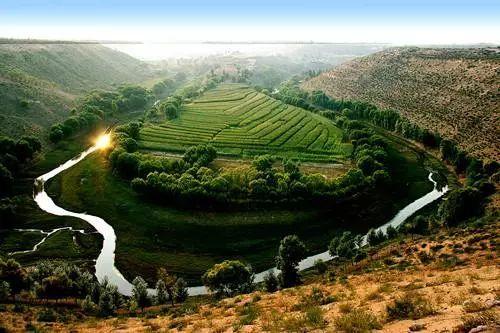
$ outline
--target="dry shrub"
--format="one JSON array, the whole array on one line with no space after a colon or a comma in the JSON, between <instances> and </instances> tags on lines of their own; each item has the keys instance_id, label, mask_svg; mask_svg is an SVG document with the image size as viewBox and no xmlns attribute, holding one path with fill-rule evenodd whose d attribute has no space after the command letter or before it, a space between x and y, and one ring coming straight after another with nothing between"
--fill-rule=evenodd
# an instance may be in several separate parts
<instances>
[{"instance_id":1,"label":"dry shrub","mask_svg":"<svg viewBox=\"0 0 500 333\"><path fill-rule=\"evenodd\" d=\"M437 312L433 305L431 304L429 300L418 294L414 293L407 293L396 299L393 303L387 305L386 309L387 309L388 318L392 320L397 319L417 319L425 317L436 314Z\"/></svg>"},{"instance_id":2,"label":"dry shrub","mask_svg":"<svg viewBox=\"0 0 500 333\"><path fill-rule=\"evenodd\" d=\"M348 333L357 333L370 332L375 329L380 329L383 327L379 322L374 314L368 311L361 309L355 309L344 315L337 317L334 322L335 328L340 331Z\"/></svg>"}]
</instances>

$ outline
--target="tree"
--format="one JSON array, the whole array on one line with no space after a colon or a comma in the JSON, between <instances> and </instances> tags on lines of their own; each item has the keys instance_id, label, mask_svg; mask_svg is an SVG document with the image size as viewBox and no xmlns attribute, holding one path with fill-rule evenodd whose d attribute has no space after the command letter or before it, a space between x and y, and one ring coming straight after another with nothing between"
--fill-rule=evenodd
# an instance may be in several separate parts
<instances>
[{"instance_id":1,"label":"tree","mask_svg":"<svg viewBox=\"0 0 500 333\"><path fill-rule=\"evenodd\" d=\"M49 134L49 138L51 142L56 143L60 141L64 138L64 133L59 125L56 125L52 127Z\"/></svg>"},{"instance_id":2,"label":"tree","mask_svg":"<svg viewBox=\"0 0 500 333\"><path fill-rule=\"evenodd\" d=\"M423 235L427 233L429 229L429 224L428 220L424 217L420 215L417 215L413 223L412 230L411 230L413 233Z\"/></svg>"},{"instance_id":3,"label":"tree","mask_svg":"<svg viewBox=\"0 0 500 333\"><path fill-rule=\"evenodd\" d=\"M185 301L189 295L188 292L187 284L184 279L180 278L178 278L175 283L173 287L173 291L174 297L175 302L181 303Z\"/></svg>"},{"instance_id":4,"label":"tree","mask_svg":"<svg viewBox=\"0 0 500 333\"><path fill-rule=\"evenodd\" d=\"M273 292L277 290L279 282L276 276L273 271L269 271L264 277L264 280L263 280L266 292Z\"/></svg>"},{"instance_id":5,"label":"tree","mask_svg":"<svg viewBox=\"0 0 500 333\"><path fill-rule=\"evenodd\" d=\"M7 299L10 295L11 291L9 283L5 281L0 281L0 301L3 301Z\"/></svg>"},{"instance_id":6,"label":"tree","mask_svg":"<svg viewBox=\"0 0 500 333\"><path fill-rule=\"evenodd\" d=\"M290 287L299 283L300 279L297 267L299 263L305 256L306 252L306 248L303 242L295 235L290 235L285 237L281 240L276 261L277 268L281 271L280 276L280 282L282 287Z\"/></svg>"},{"instance_id":7,"label":"tree","mask_svg":"<svg viewBox=\"0 0 500 333\"><path fill-rule=\"evenodd\" d=\"M337 256L341 259L348 260L353 260L359 252L360 240L360 236L354 236L350 231L345 231L342 235L334 237L331 241L329 245L329 253L333 256Z\"/></svg>"},{"instance_id":8,"label":"tree","mask_svg":"<svg viewBox=\"0 0 500 333\"><path fill-rule=\"evenodd\" d=\"M21 266L18 262L13 259L9 259L6 261L0 260L0 281L4 281L8 283L11 289L14 294L19 292L26 286L27 278L27 274L25 270Z\"/></svg>"},{"instance_id":9,"label":"tree","mask_svg":"<svg viewBox=\"0 0 500 333\"><path fill-rule=\"evenodd\" d=\"M126 178L132 178L137 175L139 162L140 161L139 157L135 154L124 152L119 155L116 161L116 168L121 175Z\"/></svg>"},{"instance_id":10,"label":"tree","mask_svg":"<svg viewBox=\"0 0 500 333\"><path fill-rule=\"evenodd\" d=\"M367 243L371 246L375 246L380 244L385 241L386 238L384 234L381 230L376 231L376 230L372 228L369 231L367 234Z\"/></svg>"},{"instance_id":11,"label":"tree","mask_svg":"<svg viewBox=\"0 0 500 333\"><path fill-rule=\"evenodd\" d=\"M57 299L66 298L73 295L74 290L74 282L63 272L59 271L43 279L40 287L37 292L38 295L43 298L53 299Z\"/></svg>"},{"instance_id":12,"label":"tree","mask_svg":"<svg viewBox=\"0 0 500 333\"><path fill-rule=\"evenodd\" d=\"M272 156L268 155L259 155L261 156L257 156L252 162L252 165L257 171L262 172L269 172L272 167L274 160Z\"/></svg>"},{"instance_id":13,"label":"tree","mask_svg":"<svg viewBox=\"0 0 500 333\"><path fill-rule=\"evenodd\" d=\"M111 292L105 289L101 293L99 297L98 305L99 309L99 312L101 316L105 317L113 315L116 309L116 305L114 301L113 296Z\"/></svg>"},{"instance_id":14,"label":"tree","mask_svg":"<svg viewBox=\"0 0 500 333\"><path fill-rule=\"evenodd\" d=\"M11 187L14 179L11 173L4 165L0 163L0 192L4 192L8 191Z\"/></svg>"},{"instance_id":15,"label":"tree","mask_svg":"<svg viewBox=\"0 0 500 333\"><path fill-rule=\"evenodd\" d=\"M156 284L156 304L161 305L162 305L166 304L168 300L168 296L166 286L164 281L160 279L159 279Z\"/></svg>"},{"instance_id":16,"label":"tree","mask_svg":"<svg viewBox=\"0 0 500 333\"><path fill-rule=\"evenodd\" d=\"M448 226L456 226L461 222L469 218L477 215L482 211L482 207L481 203L482 199L480 192L476 189L471 187L465 187L467 188L462 188L451 191L446 200L442 202L438 210L438 214L441 218L444 224Z\"/></svg>"},{"instance_id":17,"label":"tree","mask_svg":"<svg viewBox=\"0 0 500 333\"><path fill-rule=\"evenodd\" d=\"M144 308L152 304L147 290L147 284L143 278L138 276L132 282L133 286L132 293L132 297L140 308L144 311Z\"/></svg>"},{"instance_id":18,"label":"tree","mask_svg":"<svg viewBox=\"0 0 500 333\"><path fill-rule=\"evenodd\" d=\"M388 239L392 239L396 237L397 237L398 232L397 232L396 228L395 228L391 225L389 225L386 230L386 234Z\"/></svg>"},{"instance_id":19,"label":"tree","mask_svg":"<svg viewBox=\"0 0 500 333\"><path fill-rule=\"evenodd\" d=\"M314 266L318 274L322 274L326 272L327 268L327 264L321 259L318 259L314 261Z\"/></svg>"},{"instance_id":20,"label":"tree","mask_svg":"<svg viewBox=\"0 0 500 333\"><path fill-rule=\"evenodd\" d=\"M221 263L216 264L202 275L202 280L205 286L212 291L216 292L217 296L231 296L238 293L242 293L251 291L253 287L253 283L254 275L251 268L236 260L227 260Z\"/></svg>"},{"instance_id":21,"label":"tree","mask_svg":"<svg viewBox=\"0 0 500 333\"><path fill-rule=\"evenodd\" d=\"M187 149L184 154L183 159L187 164L192 165L196 163L200 166L207 166L216 158L217 154L216 150L212 145L203 145L193 146Z\"/></svg>"},{"instance_id":22,"label":"tree","mask_svg":"<svg viewBox=\"0 0 500 333\"><path fill-rule=\"evenodd\" d=\"M174 275L169 274L167 270L164 268L159 268L157 272L157 276L158 280L162 280L165 286L167 293L172 305L174 305L174 292L173 288L177 280L176 276Z\"/></svg>"}]
</instances>

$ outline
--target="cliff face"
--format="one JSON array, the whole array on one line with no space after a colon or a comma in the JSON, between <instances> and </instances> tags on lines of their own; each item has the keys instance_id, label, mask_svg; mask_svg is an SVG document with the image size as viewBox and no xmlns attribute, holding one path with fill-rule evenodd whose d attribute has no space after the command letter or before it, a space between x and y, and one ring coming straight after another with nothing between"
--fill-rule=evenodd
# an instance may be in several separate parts
<instances>
[{"instance_id":1,"label":"cliff face","mask_svg":"<svg viewBox=\"0 0 500 333\"><path fill-rule=\"evenodd\" d=\"M425 128L438 132L444 137L457 141L461 147L475 156L500 160L500 49L439 49L395 48L353 60L303 83L302 88L309 91L320 90L337 99L350 99L370 102L382 108L395 109L411 120Z\"/></svg>"}]
</instances>

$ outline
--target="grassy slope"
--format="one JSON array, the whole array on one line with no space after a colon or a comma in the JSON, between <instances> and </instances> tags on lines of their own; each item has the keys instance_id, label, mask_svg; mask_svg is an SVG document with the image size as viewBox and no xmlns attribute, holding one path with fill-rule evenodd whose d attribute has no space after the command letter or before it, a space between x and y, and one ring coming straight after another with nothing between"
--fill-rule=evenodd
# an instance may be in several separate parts
<instances>
[{"instance_id":1,"label":"grassy slope","mask_svg":"<svg viewBox=\"0 0 500 333\"><path fill-rule=\"evenodd\" d=\"M240 84L223 84L207 92L203 96L184 106L178 118L159 125L152 125L142 128L140 146L144 149L167 151L182 151L187 147L201 143L212 143L221 154L242 156L268 153L307 160L320 161L343 160L350 153L351 145L341 142L342 132L327 119L299 108L285 104Z\"/></svg>"},{"instance_id":2,"label":"grassy slope","mask_svg":"<svg viewBox=\"0 0 500 333\"><path fill-rule=\"evenodd\" d=\"M302 87L307 90L322 90L331 96L340 99L349 99L367 101L384 108L393 108L421 126L441 133L444 137L454 139L469 152L475 155L499 160L499 109L500 97L498 93L499 85L497 77L500 58L498 50L470 49L433 49L401 48L384 51L351 61L305 82Z\"/></svg>"},{"instance_id":3,"label":"grassy slope","mask_svg":"<svg viewBox=\"0 0 500 333\"><path fill-rule=\"evenodd\" d=\"M0 134L38 133L44 128L66 117L69 111L74 105L76 96L88 90L99 88L109 88L114 85L129 82L138 82L145 79L149 72L144 63L127 55L96 44L0 44L0 98L2 102L0 106Z\"/></svg>"}]
</instances>

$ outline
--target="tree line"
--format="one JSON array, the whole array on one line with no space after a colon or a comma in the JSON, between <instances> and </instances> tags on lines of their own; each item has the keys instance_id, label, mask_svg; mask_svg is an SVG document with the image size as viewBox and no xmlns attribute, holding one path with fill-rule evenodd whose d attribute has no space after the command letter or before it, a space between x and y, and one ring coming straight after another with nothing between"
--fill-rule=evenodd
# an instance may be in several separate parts
<instances>
[{"instance_id":1,"label":"tree line","mask_svg":"<svg viewBox=\"0 0 500 333\"><path fill-rule=\"evenodd\" d=\"M300 170L298 162L286 159L277 164L277 159L269 155L256 156L250 166L226 170L215 170L209 165L217 156L215 149L209 145L193 146L186 150L181 160L137 152L137 141L141 124L134 122L117 128L115 133L117 145L109 155L110 164L117 175L129 180L133 189L148 199L162 203L175 204L189 208L215 208L232 206L237 208L273 205L294 206L314 201L316 205L330 205L347 198L359 192L372 190L383 191L387 189L391 181L386 163L387 161L386 144L383 138L366 129L346 127L346 131L354 140L353 158L357 165L340 178L328 179L319 174L303 174Z\"/></svg>"},{"instance_id":2,"label":"tree line","mask_svg":"<svg viewBox=\"0 0 500 333\"><path fill-rule=\"evenodd\" d=\"M38 138L31 136L24 136L18 139L16 139L6 136L0 136L0 196L8 194L13 184L15 177L19 175L21 171L42 149L42 144Z\"/></svg>"},{"instance_id":3,"label":"tree line","mask_svg":"<svg viewBox=\"0 0 500 333\"><path fill-rule=\"evenodd\" d=\"M95 90L84 96L77 107L71 111L72 115L63 121L52 126L49 132L49 139L55 143L76 133L81 130L94 128L102 121L112 116L145 108L154 98L153 94L150 90L140 86L130 85L125 85L120 87L115 91L109 91Z\"/></svg>"}]
</instances>

